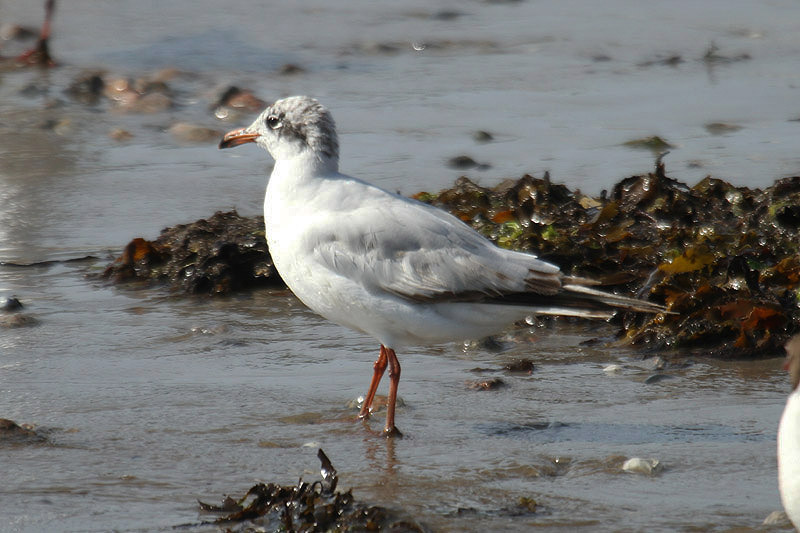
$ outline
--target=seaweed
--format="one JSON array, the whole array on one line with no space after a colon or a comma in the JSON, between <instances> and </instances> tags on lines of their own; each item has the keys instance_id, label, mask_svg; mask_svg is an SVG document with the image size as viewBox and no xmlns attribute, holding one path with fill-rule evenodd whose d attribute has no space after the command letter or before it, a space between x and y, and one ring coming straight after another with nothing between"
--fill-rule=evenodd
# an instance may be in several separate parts
<instances>
[{"instance_id":1,"label":"seaweed","mask_svg":"<svg viewBox=\"0 0 800 533\"><path fill-rule=\"evenodd\" d=\"M284 286L272 262L266 243L262 217L244 218L234 211L216 213L211 217L187 224L165 229L158 238L152 241L136 237L126 246L121 256L106 268L101 276L116 283L139 281L148 285L169 283L175 290L195 294L226 294L255 287L272 286Z\"/></svg>"},{"instance_id":2,"label":"seaweed","mask_svg":"<svg viewBox=\"0 0 800 533\"><path fill-rule=\"evenodd\" d=\"M223 514L212 523L216 525L226 526L230 532L235 525L241 526L235 530L248 531L255 527L273 531L312 532L335 531L339 532L364 531L423 532L427 529L410 519L402 518L388 509L357 502L351 491L337 492L338 475L330 460L321 448L317 455L321 462L321 481L309 483L300 479L296 485L281 485L273 483L259 483L250 488L239 501L227 495L220 506L197 501L202 512Z\"/></svg>"}]
</instances>

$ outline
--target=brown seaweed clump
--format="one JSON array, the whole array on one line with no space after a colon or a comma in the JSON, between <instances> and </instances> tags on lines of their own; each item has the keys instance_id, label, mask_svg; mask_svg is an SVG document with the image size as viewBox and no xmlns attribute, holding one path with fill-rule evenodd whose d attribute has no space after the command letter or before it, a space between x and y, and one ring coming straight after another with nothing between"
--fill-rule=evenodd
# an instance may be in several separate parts
<instances>
[{"instance_id":1,"label":"brown seaweed clump","mask_svg":"<svg viewBox=\"0 0 800 533\"><path fill-rule=\"evenodd\" d=\"M210 218L165 229L157 239L150 241L140 238L133 239L125 248L121 256L106 268L101 276L116 283L138 281L148 283L168 283L174 288L188 293L203 294L225 294L235 291L256 287L284 285L272 263L265 239L263 217L244 218L234 211L216 213Z\"/></svg>"},{"instance_id":2,"label":"brown seaweed clump","mask_svg":"<svg viewBox=\"0 0 800 533\"><path fill-rule=\"evenodd\" d=\"M284 486L271 483L260 483L250 488L246 495L239 500L227 497L220 506L199 502L202 511L222 514L214 523L227 527L226 531L258 531L289 531L316 532L335 531L339 532L388 531L400 533L411 532L420 533L427 530L414 521L397 518L394 513L382 507L366 505L355 500L350 489L344 493L336 491L338 479L336 471L323 451L319 448L318 453L322 466L321 471L323 480L310 483L299 481L297 485ZM242 526L233 530L235 524Z\"/></svg>"},{"instance_id":3,"label":"brown seaweed clump","mask_svg":"<svg viewBox=\"0 0 800 533\"><path fill-rule=\"evenodd\" d=\"M604 288L645 297L668 306L675 315L627 316L620 319L621 335L633 343L658 349L675 348L724 357L740 357L782 354L782 344L800 328L797 297L800 286L800 177L784 178L765 190L735 187L723 181L707 177L692 188L667 176L661 163L653 173L624 179L600 198L590 198L553 183L527 175L515 182L505 182L489 190L460 177L454 188L435 195L420 193L417 197L454 213L501 246L537 253L542 258L558 265L567 273L599 279Z\"/></svg>"}]
</instances>

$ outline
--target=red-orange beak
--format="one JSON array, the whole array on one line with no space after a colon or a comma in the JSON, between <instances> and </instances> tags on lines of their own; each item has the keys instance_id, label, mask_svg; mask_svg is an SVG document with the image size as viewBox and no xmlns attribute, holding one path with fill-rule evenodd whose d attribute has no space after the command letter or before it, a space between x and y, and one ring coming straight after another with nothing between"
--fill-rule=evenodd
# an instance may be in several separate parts
<instances>
[{"instance_id":1,"label":"red-orange beak","mask_svg":"<svg viewBox=\"0 0 800 533\"><path fill-rule=\"evenodd\" d=\"M219 144L219 148L222 149L234 147L242 144L255 142L258 138L259 134L248 132L246 128L236 129L225 134Z\"/></svg>"}]
</instances>

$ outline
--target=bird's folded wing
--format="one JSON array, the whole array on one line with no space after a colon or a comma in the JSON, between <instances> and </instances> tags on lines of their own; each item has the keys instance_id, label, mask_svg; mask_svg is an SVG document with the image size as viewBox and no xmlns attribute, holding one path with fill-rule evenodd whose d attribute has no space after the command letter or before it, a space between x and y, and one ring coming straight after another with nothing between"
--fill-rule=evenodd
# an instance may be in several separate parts
<instances>
[{"instance_id":1,"label":"bird's folded wing","mask_svg":"<svg viewBox=\"0 0 800 533\"><path fill-rule=\"evenodd\" d=\"M323 268L363 285L367 290L388 292L415 301L478 301L511 293L530 292L552 295L560 290L562 276L558 268L531 255L499 248L459 220L444 212L428 205L392 196L385 209L377 209L374 203L359 208L338 219L334 229L319 227L306 237L316 268Z\"/></svg>"}]
</instances>

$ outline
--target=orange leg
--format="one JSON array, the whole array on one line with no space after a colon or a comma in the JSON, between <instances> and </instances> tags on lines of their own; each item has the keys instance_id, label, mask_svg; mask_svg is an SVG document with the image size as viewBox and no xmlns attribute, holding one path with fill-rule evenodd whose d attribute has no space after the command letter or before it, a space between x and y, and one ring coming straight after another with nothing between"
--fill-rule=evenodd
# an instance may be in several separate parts
<instances>
[{"instance_id":1,"label":"orange leg","mask_svg":"<svg viewBox=\"0 0 800 533\"><path fill-rule=\"evenodd\" d=\"M390 385L388 400L387 411L386 425L383 432L387 436L403 436L395 426L395 408L397 395L397 391L401 373L401 368L394 350L389 348L385 350L388 358Z\"/></svg>"},{"instance_id":2,"label":"orange leg","mask_svg":"<svg viewBox=\"0 0 800 533\"><path fill-rule=\"evenodd\" d=\"M387 349L382 345L381 345L379 357L374 364L374 372L370 386L359 414L359 418L369 418L372 408L372 404L380 381L387 366Z\"/></svg>"}]
</instances>

